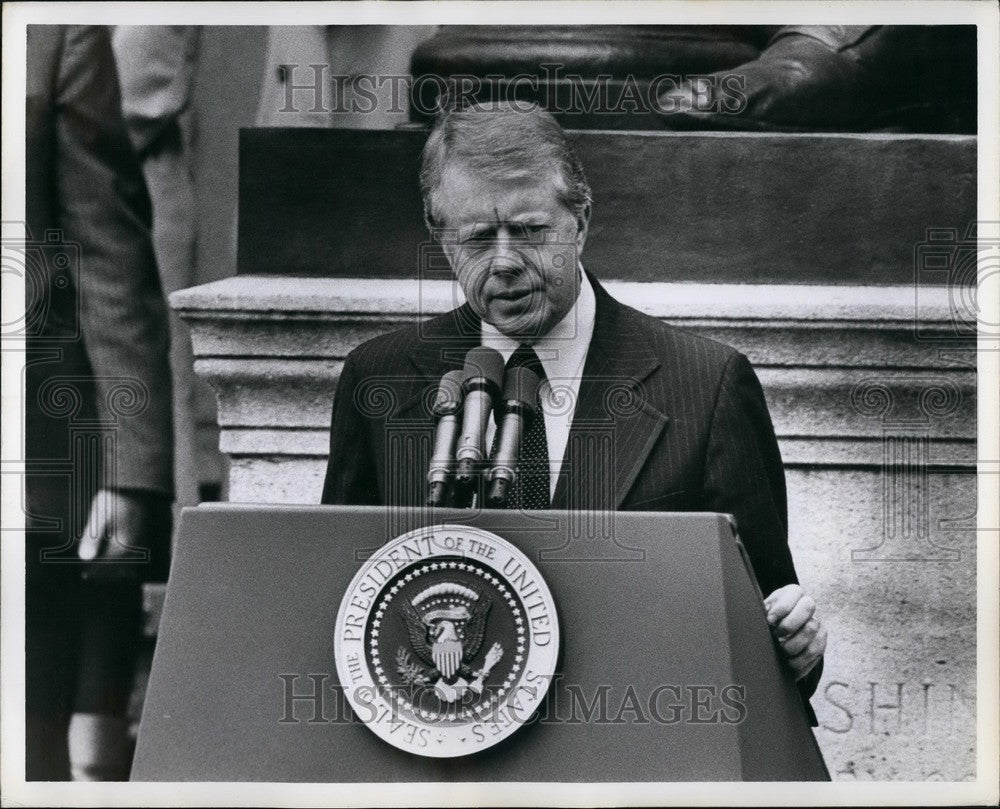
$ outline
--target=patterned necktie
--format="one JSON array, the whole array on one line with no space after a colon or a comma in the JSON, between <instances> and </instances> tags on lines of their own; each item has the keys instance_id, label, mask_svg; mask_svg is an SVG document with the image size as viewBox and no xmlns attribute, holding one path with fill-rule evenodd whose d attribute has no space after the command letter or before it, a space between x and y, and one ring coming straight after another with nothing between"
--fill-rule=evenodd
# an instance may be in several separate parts
<instances>
[{"instance_id":1,"label":"patterned necktie","mask_svg":"<svg viewBox=\"0 0 1000 809\"><path fill-rule=\"evenodd\" d=\"M540 388L536 400L536 414L523 436L518 459L518 472L506 503L506 509L550 509L550 475L547 441ZM533 371L542 382L546 380L545 371L534 349L527 345L521 345L506 363L505 373L514 367L525 367ZM498 448L499 429L493 440L490 457L494 456Z\"/></svg>"}]
</instances>

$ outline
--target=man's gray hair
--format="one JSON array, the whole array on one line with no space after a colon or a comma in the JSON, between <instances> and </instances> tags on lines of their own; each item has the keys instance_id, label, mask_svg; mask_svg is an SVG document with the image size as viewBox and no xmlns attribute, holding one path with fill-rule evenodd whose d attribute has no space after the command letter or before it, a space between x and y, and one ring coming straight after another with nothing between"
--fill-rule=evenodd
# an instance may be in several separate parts
<instances>
[{"instance_id":1,"label":"man's gray hair","mask_svg":"<svg viewBox=\"0 0 1000 809\"><path fill-rule=\"evenodd\" d=\"M440 184L445 167L451 161L460 163L490 179L502 180L527 176L543 177L554 170L559 183L558 193L561 200L576 217L587 218L592 199L591 190L579 160L569 144L564 131L553 116L535 103L519 102L488 102L455 109L444 109L438 116L423 150L420 180L426 222L430 228L440 225L433 208L433 195Z\"/></svg>"}]
</instances>

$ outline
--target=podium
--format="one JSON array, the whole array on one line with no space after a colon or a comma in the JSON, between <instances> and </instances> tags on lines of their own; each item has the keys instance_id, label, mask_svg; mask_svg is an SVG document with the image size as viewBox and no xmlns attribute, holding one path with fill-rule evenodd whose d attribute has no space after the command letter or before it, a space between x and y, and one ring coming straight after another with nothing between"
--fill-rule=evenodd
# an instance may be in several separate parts
<instances>
[{"instance_id":1,"label":"podium","mask_svg":"<svg viewBox=\"0 0 1000 809\"><path fill-rule=\"evenodd\" d=\"M828 775L791 675L779 660L749 564L727 518L716 514L617 512L597 516L579 512L415 511L369 507L269 507L216 504L184 510L131 775L136 781L270 781L293 782L575 781L828 780ZM510 736L487 750L455 758L427 758L399 750L377 737L349 707L339 683L334 653L334 628L343 595L369 554L404 530L438 524L461 525L492 532L519 548L543 575L557 607L561 645L557 674L538 713Z\"/></svg>"}]
</instances>

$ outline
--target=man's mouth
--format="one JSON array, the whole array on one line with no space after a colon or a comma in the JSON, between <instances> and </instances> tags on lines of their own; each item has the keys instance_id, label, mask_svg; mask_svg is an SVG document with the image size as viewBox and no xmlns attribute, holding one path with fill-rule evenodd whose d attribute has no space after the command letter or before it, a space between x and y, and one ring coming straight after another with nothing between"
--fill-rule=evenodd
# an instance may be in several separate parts
<instances>
[{"instance_id":1,"label":"man's mouth","mask_svg":"<svg viewBox=\"0 0 1000 809\"><path fill-rule=\"evenodd\" d=\"M508 301L515 301L531 295L535 292L532 288L528 287L529 288L517 289L507 289L494 293L492 297L496 299Z\"/></svg>"}]
</instances>

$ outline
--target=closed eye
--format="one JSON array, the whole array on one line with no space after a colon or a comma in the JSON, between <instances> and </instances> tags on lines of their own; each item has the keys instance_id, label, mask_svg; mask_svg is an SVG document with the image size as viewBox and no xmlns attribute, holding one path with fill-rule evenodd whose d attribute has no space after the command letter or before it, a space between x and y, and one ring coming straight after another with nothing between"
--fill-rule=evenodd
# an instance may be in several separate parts
<instances>
[{"instance_id":1,"label":"closed eye","mask_svg":"<svg viewBox=\"0 0 1000 809\"><path fill-rule=\"evenodd\" d=\"M544 235L550 228L549 224L541 223L525 223L517 226L515 233L519 231L523 238L531 242L540 242L544 239Z\"/></svg>"}]
</instances>

